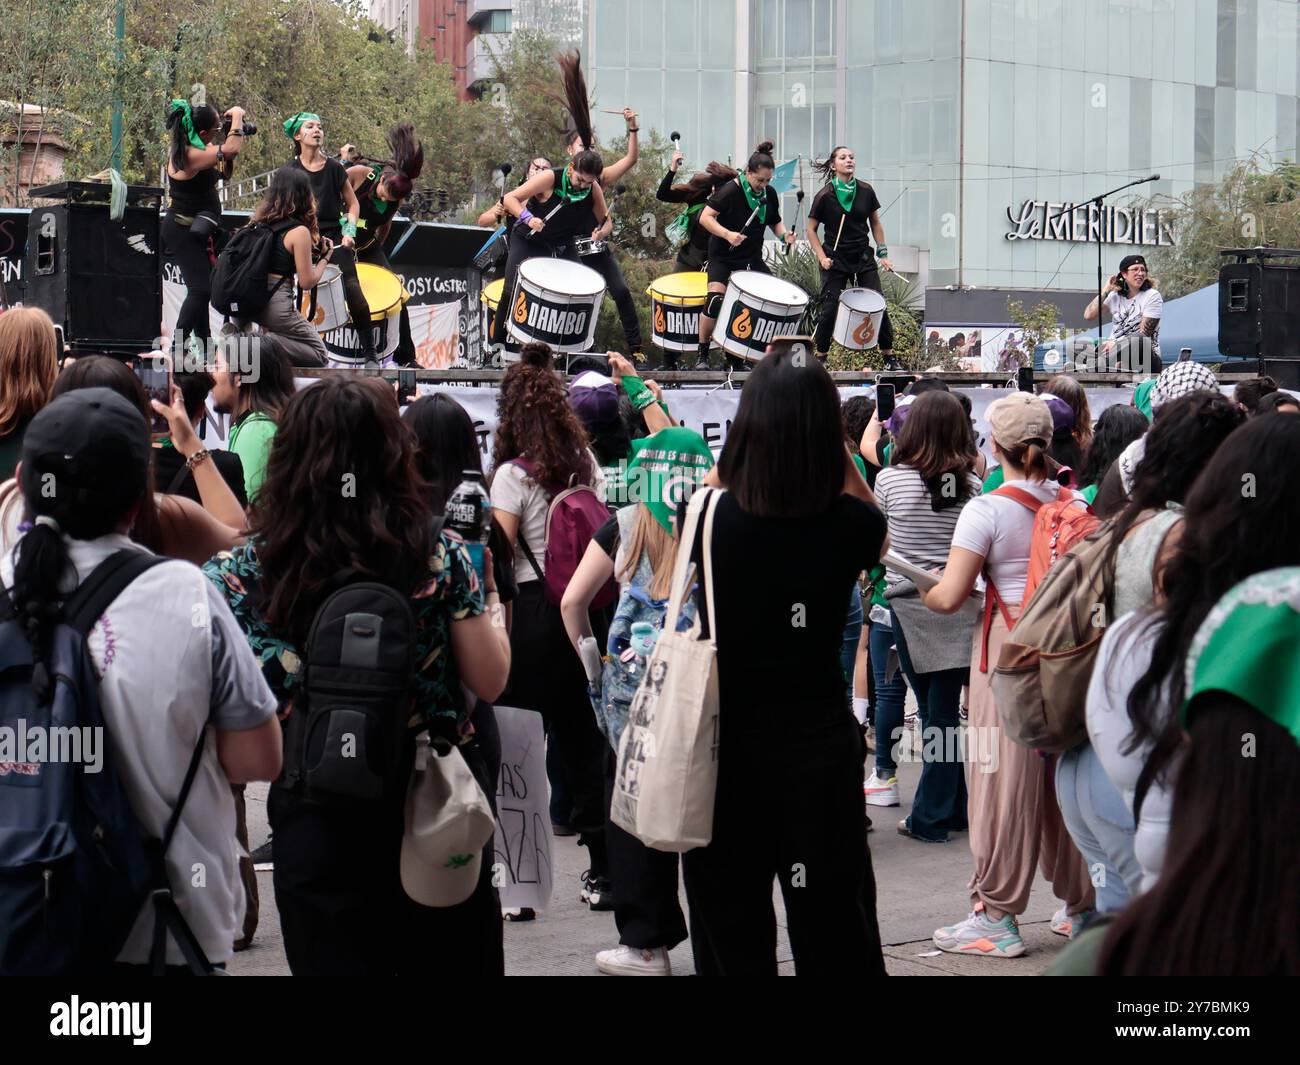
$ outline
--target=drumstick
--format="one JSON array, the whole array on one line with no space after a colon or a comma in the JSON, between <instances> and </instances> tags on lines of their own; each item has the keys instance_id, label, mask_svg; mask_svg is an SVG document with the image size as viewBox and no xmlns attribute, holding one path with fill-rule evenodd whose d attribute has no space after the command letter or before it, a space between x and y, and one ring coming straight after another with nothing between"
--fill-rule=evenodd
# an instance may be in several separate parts
<instances>
[{"instance_id":1,"label":"drumstick","mask_svg":"<svg viewBox=\"0 0 1300 1065\"><path fill-rule=\"evenodd\" d=\"M832 249L834 251L838 249L838 245L842 231L846 215L842 214L834 243Z\"/></svg>"},{"instance_id":2,"label":"drumstick","mask_svg":"<svg viewBox=\"0 0 1300 1065\"><path fill-rule=\"evenodd\" d=\"M562 199L542 220L544 223L550 219L564 204ZM533 236L535 231L530 229L526 237L529 239Z\"/></svg>"}]
</instances>

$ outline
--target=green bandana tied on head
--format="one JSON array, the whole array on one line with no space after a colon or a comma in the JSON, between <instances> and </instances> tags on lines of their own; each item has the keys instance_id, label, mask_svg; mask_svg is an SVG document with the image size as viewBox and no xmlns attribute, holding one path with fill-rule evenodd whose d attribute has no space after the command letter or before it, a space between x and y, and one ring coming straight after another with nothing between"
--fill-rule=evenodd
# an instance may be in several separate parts
<instances>
[{"instance_id":1,"label":"green bandana tied on head","mask_svg":"<svg viewBox=\"0 0 1300 1065\"><path fill-rule=\"evenodd\" d=\"M738 175L738 181L751 211L758 210L757 219L761 226L765 222L767 201L766 188L760 193L755 193L751 188L745 175Z\"/></svg>"},{"instance_id":2,"label":"green bandana tied on head","mask_svg":"<svg viewBox=\"0 0 1300 1065\"><path fill-rule=\"evenodd\" d=\"M846 214L851 212L855 200L858 183L854 177L847 182L842 182L836 177L832 177L832 186L838 201Z\"/></svg>"},{"instance_id":3,"label":"green bandana tied on head","mask_svg":"<svg viewBox=\"0 0 1300 1065\"><path fill-rule=\"evenodd\" d=\"M314 113L306 112L298 112L283 122L283 128L287 137L292 140L295 136L303 124L307 121L312 121L321 122L320 116Z\"/></svg>"},{"instance_id":4,"label":"green bandana tied on head","mask_svg":"<svg viewBox=\"0 0 1300 1065\"><path fill-rule=\"evenodd\" d=\"M571 204L582 201L589 196L591 192L590 188L580 191L571 191L568 177L569 169L567 165L562 172L561 183L558 193L563 202Z\"/></svg>"},{"instance_id":5,"label":"green bandana tied on head","mask_svg":"<svg viewBox=\"0 0 1300 1065\"><path fill-rule=\"evenodd\" d=\"M714 465L713 455L703 437L693 430L678 426L663 429L646 439L633 441L625 479L625 491L630 502L645 504L657 522L668 532L672 533L672 520L679 505Z\"/></svg>"},{"instance_id":6,"label":"green bandana tied on head","mask_svg":"<svg viewBox=\"0 0 1300 1065\"><path fill-rule=\"evenodd\" d=\"M197 133L193 123L192 107L188 101L181 99L173 99L169 107L172 112L180 111L182 115L182 127L187 137L188 143L196 149L202 150L207 147Z\"/></svg>"},{"instance_id":7,"label":"green bandana tied on head","mask_svg":"<svg viewBox=\"0 0 1300 1065\"><path fill-rule=\"evenodd\" d=\"M1300 567L1284 567L1256 574L1238 584L1222 598L1203 622L1191 644L1186 661L1186 700L1181 711L1185 727L1195 710L1196 696L1208 692L1221 691L1237 697L1288 731L1300 743L1300 657L1295 653L1300 644Z\"/></svg>"}]
</instances>

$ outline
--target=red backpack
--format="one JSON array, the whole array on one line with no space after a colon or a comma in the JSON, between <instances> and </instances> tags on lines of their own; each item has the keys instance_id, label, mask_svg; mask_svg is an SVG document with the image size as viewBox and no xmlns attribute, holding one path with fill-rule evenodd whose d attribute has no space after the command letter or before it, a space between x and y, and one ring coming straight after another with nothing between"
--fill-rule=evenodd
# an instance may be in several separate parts
<instances>
[{"instance_id":1,"label":"red backpack","mask_svg":"<svg viewBox=\"0 0 1300 1065\"><path fill-rule=\"evenodd\" d=\"M1011 485L1005 484L989 494L1007 497L1027 508L1035 515L1024 595L1021 602L1027 606L1042 579L1051 567L1074 546L1090 536L1101 524L1092 507L1068 488L1061 487L1055 500L1044 503L1030 493ZM983 623L983 641L980 672L988 673L988 639L995 602L1009 630L1014 624L1000 595L986 572L987 589Z\"/></svg>"},{"instance_id":2,"label":"red backpack","mask_svg":"<svg viewBox=\"0 0 1300 1065\"><path fill-rule=\"evenodd\" d=\"M534 571L542 582L547 601L559 606L565 591L595 534L609 520L610 510L599 498L594 489L587 485L578 485L555 492L549 486L542 486L551 495L545 526L544 557L544 572L520 531L518 542ZM612 578L597 592L590 605L591 610L603 609L614 602L617 594L617 582ZM531 478L536 480L536 466L528 459L514 459L510 463L519 467Z\"/></svg>"}]
</instances>

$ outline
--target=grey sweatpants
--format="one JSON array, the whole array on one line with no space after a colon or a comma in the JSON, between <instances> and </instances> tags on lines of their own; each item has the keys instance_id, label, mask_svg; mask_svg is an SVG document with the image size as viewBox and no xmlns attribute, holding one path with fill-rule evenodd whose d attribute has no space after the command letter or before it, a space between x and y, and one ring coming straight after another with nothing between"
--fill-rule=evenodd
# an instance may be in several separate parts
<instances>
[{"instance_id":1,"label":"grey sweatpants","mask_svg":"<svg viewBox=\"0 0 1300 1065\"><path fill-rule=\"evenodd\" d=\"M286 279L274 293L265 307L254 318L240 321L240 327L245 329L248 321L256 322L261 328L261 341L277 353L285 355L292 365L308 367L326 366L328 354L319 334L303 316L292 299L293 288L292 279Z\"/></svg>"}]
</instances>

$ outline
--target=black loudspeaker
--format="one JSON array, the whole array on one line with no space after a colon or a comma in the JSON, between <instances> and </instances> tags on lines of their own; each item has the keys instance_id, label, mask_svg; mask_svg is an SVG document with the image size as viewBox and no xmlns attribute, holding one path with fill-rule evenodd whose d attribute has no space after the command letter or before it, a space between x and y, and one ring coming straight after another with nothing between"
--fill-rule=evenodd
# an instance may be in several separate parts
<instances>
[{"instance_id":1,"label":"black loudspeaker","mask_svg":"<svg viewBox=\"0 0 1300 1065\"><path fill-rule=\"evenodd\" d=\"M1225 256L1235 256L1238 261L1222 264L1219 275L1219 350L1222 355L1258 358L1300 357L1300 251L1262 248L1221 252ZM1295 260L1284 264L1281 259Z\"/></svg>"},{"instance_id":2,"label":"black loudspeaker","mask_svg":"<svg viewBox=\"0 0 1300 1065\"><path fill-rule=\"evenodd\" d=\"M110 184L91 182L66 182L33 190L31 197L55 202L31 209L26 260L26 304L43 308L64 330L67 343L77 350L134 353L150 350L160 331L162 312L160 217L163 189L128 185L124 215L116 222L110 216Z\"/></svg>"}]
</instances>

